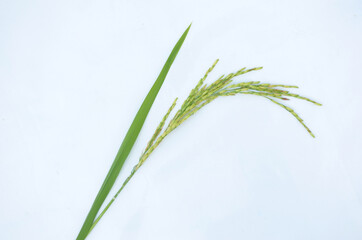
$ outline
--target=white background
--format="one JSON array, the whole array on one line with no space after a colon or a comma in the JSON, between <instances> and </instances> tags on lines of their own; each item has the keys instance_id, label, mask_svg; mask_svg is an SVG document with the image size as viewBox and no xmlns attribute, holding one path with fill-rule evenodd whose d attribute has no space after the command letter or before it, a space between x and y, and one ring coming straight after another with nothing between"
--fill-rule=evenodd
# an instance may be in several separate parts
<instances>
[{"instance_id":1,"label":"white background","mask_svg":"<svg viewBox=\"0 0 362 240\"><path fill-rule=\"evenodd\" d=\"M314 140L289 113L268 101L256 96L241 96L219 99L199 112L169 136L152 155L91 234L88 240L105 239L189 239L301 239L362 239L362 92L362 2L358 0L336 0L270 1L266 0L230 1L119 1L112 0L76 1L14 1L0 0L0 240L22 239L75 239L128 128L143 99L153 83L172 48L187 26L193 21L192 28L171 69L117 182L118 187L134 165L161 118L176 96L183 99L217 57L221 60L209 80L244 67L264 66L264 70L244 75L240 80L254 80L273 83L295 84L301 87L297 92L325 104L321 108L298 99L288 102L302 117L318 137Z\"/></svg>"}]
</instances>

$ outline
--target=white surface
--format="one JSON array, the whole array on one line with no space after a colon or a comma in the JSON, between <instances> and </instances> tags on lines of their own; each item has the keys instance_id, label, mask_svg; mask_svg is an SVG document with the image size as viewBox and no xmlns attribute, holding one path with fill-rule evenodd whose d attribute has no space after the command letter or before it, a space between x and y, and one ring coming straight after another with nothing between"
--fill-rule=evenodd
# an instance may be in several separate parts
<instances>
[{"instance_id":1,"label":"white surface","mask_svg":"<svg viewBox=\"0 0 362 240\"><path fill-rule=\"evenodd\" d=\"M245 67L264 66L264 70L246 75L239 80L259 80L265 82L300 85L298 92L324 103L322 108L297 100L289 103L305 120L318 138L312 139L293 117L284 110L261 98L248 96L220 99L197 114L167 138L130 183L88 239L196 239L329 239L362 239L362 124L362 69L362 4L360 0L256 1L72 1L2 1L0 6L0 240L22 239L75 239L86 215L137 110L178 38L192 20L193 26L160 92L116 185L120 185L136 161L163 114L176 96L184 97L217 57L221 62L209 79Z\"/></svg>"}]
</instances>

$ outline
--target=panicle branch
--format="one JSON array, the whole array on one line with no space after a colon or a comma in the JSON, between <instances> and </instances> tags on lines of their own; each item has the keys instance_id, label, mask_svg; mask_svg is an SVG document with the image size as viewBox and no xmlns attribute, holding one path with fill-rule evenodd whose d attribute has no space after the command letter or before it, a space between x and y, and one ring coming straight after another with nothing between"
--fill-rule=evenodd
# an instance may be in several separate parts
<instances>
[{"instance_id":1,"label":"panicle branch","mask_svg":"<svg viewBox=\"0 0 362 240\"><path fill-rule=\"evenodd\" d=\"M261 83L258 81L251 81L247 82L233 83L234 78L249 72L262 69L262 67L250 68L251 69L242 68L236 72L221 76L215 81L208 86L205 81L210 72L214 69L219 60L217 59L191 91L189 95L169 123L166 129L162 132L163 127L172 110L175 106L177 100L175 100L157 128L140 159L143 162L149 155L160 143L167 135L202 108L203 107L217 98L221 96L233 96L237 94L241 94L254 95L264 97L291 113L302 125L309 133L312 137L316 137L314 135L295 111L289 107L288 107L278 101L290 100L287 97L295 98L307 101L320 106L321 104L310 99L294 93L289 92L287 89L294 88L298 88L297 86L277 84Z\"/></svg>"}]
</instances>

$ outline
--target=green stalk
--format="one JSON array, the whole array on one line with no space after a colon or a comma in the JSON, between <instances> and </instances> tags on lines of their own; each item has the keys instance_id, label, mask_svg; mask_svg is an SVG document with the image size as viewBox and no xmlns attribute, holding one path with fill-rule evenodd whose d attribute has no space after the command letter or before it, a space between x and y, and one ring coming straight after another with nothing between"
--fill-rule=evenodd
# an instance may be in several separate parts
<instances>
[{"instance_id":1,"label":"green stalk","mask_svg":"<svg viewBox=\"0 0 362 240\"><path fill-rule=\"evenodd\" d=\"M173 49L154 84L145 98L132 123L123 141L112 165L96 197L90 210L78 235L76 239L79 240L85 240L91 229L98 212L114 184L115 181L119 174L121 169L137 138L146 118L151 107L166 77L167 74L183 43L191 26L191 23L176 44Z\"/></svg>"}]
</instances>

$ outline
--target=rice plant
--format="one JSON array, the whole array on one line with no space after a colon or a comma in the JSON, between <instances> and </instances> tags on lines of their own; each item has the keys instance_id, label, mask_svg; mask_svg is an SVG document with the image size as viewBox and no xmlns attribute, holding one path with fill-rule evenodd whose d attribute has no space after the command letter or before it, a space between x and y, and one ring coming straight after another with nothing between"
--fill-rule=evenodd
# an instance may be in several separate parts
<instances>
[{"instance_id":1,"label":"rice plant","mask_svg":"<svg viewBox=\"0 0 362 240\"><path fill-rule=\"evenodd\" d=\"M321 106L321 104L310 99L291 92L286 89L299 88L296 86L275 84L261 83L258 81L242 82L238 83L234 82L235 78L246 73L262 69L262 67L258 67L249 69L243 68L234 73L223 75L210 84L206 84L205 81L208 75L214 68L219 60L216 60L212 66L207 70L205 75L199 80L195 88L192 89L189 95L166 125L166 123L176 105L177 97L173 102L157 127L153 135L149 141L140 157L138 162L133 168L130 174L126 179L120 188L91 226L90 231L93 229L109 208L130 180L159 145L170 133L202 108L219 97L233 96L239 94L253 95L262 97L276 104L291 113L302 125L312 137L315 137L311 130L306 125L296 112L291 108L280 102L288 100L290 98L295 98L307 101L316 105Z\"/></svg>"}]
</instances>

